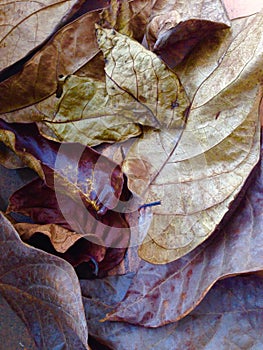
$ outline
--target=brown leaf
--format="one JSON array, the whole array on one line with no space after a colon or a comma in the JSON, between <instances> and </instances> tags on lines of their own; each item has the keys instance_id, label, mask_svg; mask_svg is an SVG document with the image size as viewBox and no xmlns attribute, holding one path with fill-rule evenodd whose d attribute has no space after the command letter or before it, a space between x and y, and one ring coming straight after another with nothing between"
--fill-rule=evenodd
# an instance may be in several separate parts
<instances>
[{"instance_id":1,"label":"brown leaf","mask_svg":"<svg viewBox=\"0 0 263 350\"><path fill-rule=\"evenodd\" d=\"M0 23L0 32L1 54L0 70L14 63L22 58L48 38L55 28L58 22L69 10L75 2L74 0L60 1L62 0L45 0L41 2L5 2L0 5L1 18Z\"/></svg>"},{"instance_id":2,"label":"brown leaf","mask_svg":"<svg viewBox=\"0 0 263 350\"><path fill-rule=\"evenodd\" d=\"M0 293L0 339L3 340L4 338L4 345L5 349L16 349L23 348L30 350L37 350L37 348L33 338L31 336L25 324L22 320L11 307Z\"/></svg>"},{"instance_id":3,"label":"brown leaf","mask_svg":"<svg viewBox=\"0 0 263 350\"><path fill-rule=\"evenodd\" d=\"M262 93L259 88L262 77L262 54L260 49L263 38L261 28L263 16L259 14L253 18L251 25L243 29L231 43L219 65L200 86L196 93L190 109L185 128L178 137L178 133L174 134L171 130L149 131L136 141L130 149L124 163L123 169L128 176L128 184L130 189L143 198L145 202L161 201L162 205L154 208L152 224L148 233L148 237L139 249L140 257L152 263L166 263L179 258L203 242L216 228L242 188L246 179L258 161L260 150L260 134L258 110ZM236 60L242 54L242 61Z\"/></svg>"},{"instance_id":4,"label":"brown leaf","mask_svg":"<svg viewBox=\"0 0 263 350\"><path fill-rule=\"evenodd\" d=\"M184 60L184 59L198 43L204 40L215 31L226 28L231 25L220 0L215 1L212 3L209 1L190 1L186 2L172 1L155 1L152 11L151 20L148 25L146 34L149 48L159 55L169 67L173 68Z\"/></svg>"},{"instance_id":5,"label":"brown leaf","mask_svg":"<svg viewBox=\"0 0 263 350\"><path fill-rule=\"evenodd\" d=\"M45 120L46 125L51 128L60 141L68 141L78 142L92 146L105 142L122 141L137 136L141 133L141 125L157 128L163 127L182 128L185 118L185 111L189 103L186 95L176 75L165 66L157 56L132 39L115 31L98 27L97 31L98 41L106 62L105 67L106 78L100 80L87 77L81 77L73 75L61 80L61 96L53 105L45 106L45 113L50 115Z\"/></svg>"},{"instance_id":6,"label":"brown leaf","mask_svg":"<svg viewBox=\"0 0 263 350\"><path fill-rule=\"evenodd\" d=\"M207 38L205 42L200 43L184 61L178 66L175 69L190 99L192 101L198 89L207 78L220 64L228 48L236 37L241 34L242 31L249 31L249 29L253 24L255 20L255 16L249 16L251 17L242 18L231 22L231 30L223 30L215 32L212 36Z\"/></svg>"},{"instance_id":7,"label":"brown leaf","mask_svg":"<svg viewBox=\"0 0 263 350\"><path fill-rule=\"evenodd\" d=\"M143 0L123 1L111 0L108 8L104 9L100 15L101 20L100 23L103 27L109 28L113 28L122 34L124 34L140 42L142 41L151 11L151 2L147 0Z\"/></svg>"},{"instance_id":8,"label":"brown leaf","mask_svg":"<svg viewBox=\"0 0 263 350\"><path fill-rule=\"evenodd\" d=\"M55 93L57 88L58 79L60 75L66 76L75 72L88 62L91 58L95 56L99 51L95 35L94 25L99 19L99 9L98 11L90 12L65 26L56 33L23 67L18 73L1 82L0 87L0 94L1 98L0 109L1 117L9 121L35 121L40 119L37 107L32 106Z\"/></svg>"},{"instance_id":9,"label":"brown leaf","mask_svg":"<svg viewBox=\"0 0 263 350\"><path fill-rule=\"evenodd\" d=\"M100 214L104 214L108 208L114 208L121 194L123 185L123 175L119 166L90 148L71 143L63 145L54 141L48 140L41 136L35 124L9 124L0 119L0 140L4 142L29 166L36 171L49 187L59 191L65 192L75 200L81 200L76 193L80 195L84 202Z\"/></svg>"},{"instance_id":10,"label":"brown leaf","mask_svg":"<svg viewBox=\"0 0 263 350\"><path fill-rule=\"evenodd\" d=\"M124 300L109 319L123 321L151 327L157 327L181 319L193 309L203 298L216 281L221 278L242 273L257 271L263 269L263 250L261 245L263 221L263 161L261 161L261 169L257 168L257 175L251 180L251 184L245 196L229 221L221 231L187 255L177 261L164 265L152 265L146 262L142 262Z\"/></svg>"},{"instance_id":11,"label":"brown leaf","mask_svg":"<svg viewBox=\"0 0 263 350\"><path fill-rule=\"evenodd\" d=\"M66 195L56 195L54 191L46 186L39 178L15 192L11 197L9 206L6 212L17 212L30 216L35 223L40 224L56 224L62 226L66 229L76 232L87 239L82 238L79 245L74 244L71 250L67 251L67 256L61 256L70 262L75 266L84 261L90 260L91 255L99 264L99 270L103 271L107 271L119 264L122 260L129 244L130 232L128 225L120 213L108 210L106 214L100 217L96 217L84 207L77 204ZM74 237L70 233L70 243L75 243ZM105 253L105 246L107 249ZM103 260L101 258L103 253Z\"/></svg>"},{"instance_id":12,"label":"brown leaf","mask_svg":"<svg viewBox=\"0 0 263 350\"><path fill-rule=\"evenodd\" d=\"M143 124L156 127L183 128L185 117L185 112L189 105L189 102L184 90L176 74L169 70L155 54L146 49L140 44L124 35L120 34L113 30L105 29L97 26L97 32L98 42L106 60L105 67L107 89L110 96L115 96L117 87L131 95L138 101L149 109L152 113L152 117L155 123L144 122Z\"/></svg>"},{"instance_id":13,"label":"brown leaf","mask_svg":"<svg viewBox=\"0 0 263 350\"><path fill-rule=\"evenodd\" d=\"M235 277L218 282L198 307L190 314L181 321L168 325L154 329L149 329L142 327L132 325L122 322L99 322L103 315L113 307L113 304L108 304L105 295L101 296L85 293L83 299L90 335L102 343L115 350L125 350L128 348L132 350L142 349L149 350L157 350L161 349L166 350L174 349L175 345L179 349L190 349L211 350L218 349L222 350L237 349L260 349L263 345L262 336L260 331L263 320L262 315L263 315L262 292L263 284L262 279L255 277ZM113 285L112 281L106 280L105 284ZM119 301L123 295L120 294Z\"/></svg>"},{"instance_id":14,"label":"brown leaf","mask_svg":"<svg viewBox=\"0 0 263 350\"><path fill-rule=\"evenodd\" d=\"M103 241L94 235L91 237L91 234L83 235L77 233L56 224L48 224L44 225L27 223L18 223L14 225L14 226L23 241L28 241L33 235L37 233L41 233L45 235L49 238L57 252L64 253L75 243L82 238L89 240L89 236L93 241L97 241L98 244L103 245ZM95 259L100 262L103 258L103 255L101 259Z\"/></svg>"},{"instance_id":15,"label":"brown leaf","mask_svg":"<svg viewBox=\"0 0 263 350\"><path fill-rule=\"evenodd\" d=\"M15 230L5 217L1 213L1 227L0 238L1 260L0 283L0 291L2 296L9 305L22 320L35 343L37 348L46 349L52 349L58 347L68 349L87 349L87 326L83 312L83 308L78 281L74 272L70 265L62 260L33 248L30 248L21 242Z\"/></svg>"},{"instance_id":16,"label":"brown leaf","mask_svg":"<svg viewBox=\"0 0 263 350\"><path fill-rule=\"evenodd\" d=\"M9 148L3 143L1 141L0 146L0 164L5 167L9 169L17 169L26 167L26 166L18 156Z\"/></svg>"}]
</instances>

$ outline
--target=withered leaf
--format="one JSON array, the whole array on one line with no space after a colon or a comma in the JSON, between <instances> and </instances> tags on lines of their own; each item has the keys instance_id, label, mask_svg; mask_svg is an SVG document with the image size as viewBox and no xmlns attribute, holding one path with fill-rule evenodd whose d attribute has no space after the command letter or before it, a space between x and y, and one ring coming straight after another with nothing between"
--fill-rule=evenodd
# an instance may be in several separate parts
<instances>
[{"instance_id":1,"label":"withered leaf","mask_svg":"<svg viewBox=\"0 0 263 350\"><path fill-rule=\"evenodd\" d=\"M8 2L4 1L0 6L1 17L0 20L0 41L1 55L0 70L14 63L22 58L49 37L55 28L58 22L70 9L75 2L74 0L60 1L62 0L45 0L41 2L28 1L30 2Z\"/></svg>"},{"instance_id":2,"label":"withered leaf","mask_svg":"<svg viewBox=\"0 0 263 350\"><path fill-rule=\"evenodd\" d=\"M0 119L0 139L8 146L31 168L36 171L49 187L59 191L65 192L74 199L78 201L78 195L92 208L99 213L104 214L108 208L114 208L121 194L123 185L123 175L119 166L88 147L84 147L76 143L71 143L63 145L57 142L46 139L40 135L38 130L35 124L21 124L15 123L9 124Z\"/></svg>"},{"instance_id":3,"label":"withered leaf","mask_svg":"<svg viewBox=\"0 0 263 350\"><path fill-rule=\"evenodd\" d=\"M46 186L40 179L36 179L14 193L10 198L10 203L7 212L18 212L30 216L35 223L40 225L49 224L56 224L75 232L84 237L80 243L83 247L81 249L73 246L71 250L67 252L67 256L61 256L75 265L80 264L83 259L93 256L98 263L99 271L107 271L119 264L122 260L129 244L130 234L130 230L127 223L119 212L108 210L105 215L94 218L94 213L79 205L66 195L56 195L54 191ZM69 244L75 243L74 237L70 236ZM83 240L88 242L83 244ZM103 259L98 258L103 255ZM105 253L105 247L107 248Z\"/></svg>"},{"instance_id":4,"label":"withered leaf","mask_svg":"<svg viewBox=\"0 0 263 350\"><path fill-rule=\"evenodd\" d=\"M192 310L202 299L217 280L223 277L261 270L263 269L263 249L260 243L262 239L263 215L263 160L260 167L256 168L257 172L251 180L251 184L246 194L228 223L215 235L191 252L177 261L164 265L153 265L142 261L124 300L118 307L116 312L108 318L151 327L155 327L175 321L182 318Z\"/></svg>"},{"instance_id":5,"label":"withered leaf","mask_svg":"<svg viewBox=\"0 0 263 350\"><path fill-rule=\"evenodd\" d=\"M95 34L94 25L99 19L99 11L89 12L76 20L60 29L23 67L19 73L13 75L1 82L0 87L0 109L1 117L9 121L17 121L25 122L35 121L40 119L36 104L50 96L56 92L59 75L66 76L75 72L84 65L99 52Z\"/></svg>"},{"instance_id":6,"label":"withered leaf","mask_svg":"<svg viewBox=\"0 0 263 350\"><path fill-rule=\"evenodd\" d=\"M0 248L1 252L0 287L0 293L5 300L22 320L35 343L37 348L46 349L62 348L69 349L87 349L87 328L80 291L79 283L72 267L61 259L57 258L33 248L31 248L22 243L17 233L7 219L1 214Z\"/></svg>"},{"instance_id":7,"label":"withered leaf","mask_svg":"<svg viewBox=\"0 0 263 350\"><path fill-rule=\"evenodd\" d=\"M57 252L64 253L76 242L81 238L85 238L89 241L89 235L85 236L69 230L60 225L54 224L47 224L39 225L41 224L22 223L18 223L13 225L23 241L27 241L36 233L41 233L48 236ZM102 245L103 241L97 238L97 242ZM94 241L96 240L96 235L95 237L91 237Z\"/></svg>"},{"instance_id":8,"label":"withered leaf","mask_svg":"<svg viewBox=\"0 0 263 350\"><path fill-rule=\"evenodd\" d=\"M4 342L3 346L7 349L18 349L23 345L26 349L31 350L37 350L36 345L34 341L22 320L11 307L0 293L0 337Z\"/></svg>"},{"instance_id":9,"label":"withered leaf","mask_svg":"<svg viewBox=\"0 0 263 350\"><path fill-rule=\"evenodd\" d=\"M184 60L184 59L198 43L204 40L215 31L226 28L231 25L221 1L217 0L212 3L209 1L190 1L186 2L172 1L164 1L156 1L153 7L150 23L148 25L146 35L148 43L150 49L157 53L169 67L173 68Z\"/></svg>"},{"instance_id":10,"label":"withered leaf","mask_svg":"<svg viewBox=\"0 0 263 350\"><path fill-rule=\"evenodd\" d=\"M128 138L137 136L142 132L138 124L147 122L156 126L155 119L146 107L137 102L134 98L127 93L116 86L116 95L111 98L108 94L105 82L84 77L74 76L69 76L63 85L63 93L60 99L56 103L52 117L49 122L46 117L45 123L55 134L58 140L66 142L79 142L85 145L94 146L103 142L111 142L122 141Z\"/></svg>"},{"instance_id":11,"label":"withered leaf","mask_svg":"<svg viewBox=\"0 0 263 350\"><path fill-rule=\"evenodd\" d=\"M175 74L167 68L155 54L146 49L137 42L113 30L97 27L97 34L99 46L103 53L106 61L105 66L107 89L110 96L116 95L116 85L126 92L133 96L136 100L145 105L152 113L157 123L161 127L177 128L182 127L185 115L185 111L189 104L188 99L180 82Z\"/></svg>"},{"instance_id":12,"label":"withered leaf","mask_svg":"<svg viewBox=\"0 0 263 350\"><path fill-rule=\"evenodd\" d=\"M211 73L218 67L228 48L236 37L243 31L248 30L255 20L255 16L251 16L231 21L231 30L224 30L215 32L211 37L208 37L206 41L199 44L197 48L178 66L174 69L178 75L190 99L193 99L198 89ZM239 65L239 62L235 63Z\"/></svg>"},{"instance_id":13,"label":"withered leaf","mask_svg":"<svg viewBox=\"0 0 263 350\"><path fill-rule=\"evenodd\" d=\"M193 249L205 240L215 229L244 185L246 179L258 161L260 150L260 134L258 110L262 94L259 85L262 75L261 66L262 62L261 45L263 38L260 28L262 24L262 13L252 19L251 27L246 27L234 38L219 65L197 90L189 112L186 126L178 141L178 134L174 135L171 130L151 131L144 134L131 148L124 163L123 169L128 175L130 189L143 197L145 202L162 201L162 205L154 208L153 222L148 233L148 237L139 249L140 257L152 263L165 263L175 260ZM242 54L242 61L235 61Z\"/></svg>"},{"instance_id":14,"label":"withered leaf","mask_svg":"<svg viewBox=\"0 0 263 350\"><path fill-rule=\"evenodd\" d=\"M186 317L178 322L154 329L149 329L142 327L132 325L122 322L100 322L102 316L113 307L113 303L108 303L104 296L85 292L83 299L90 335L102 343L115 350L138 349L157 350L161 349L166 350L174 349L175 344L178 349L189 349L212 350L216 348L224 350L235 349L254 349L261 348L263 343L261 332L258 331L261 327L263 321L262 314L263 305L261 296L263 284L261 278L253 277L235 277L220 281L215 285L199 306ZM104 283L110 285L114 282L107 279ZM122 296L120 295L119 302Z\"/></svg>"},{"instance_id":15,"label":"withered leaf","mask_svg":"<svg viewBox=\"0 0 263 350\"><path fill-rule=\"evenodd\" d=\"M11 149L4 145L5 144L1 142L0 145L0 164L5 167L9 169L14 169L23 168L27 166L22 162L22 161Z\"/></svg>"},{"instance_id":16,"label":"withered leaf","mask_svg":"<svg viewBox=\"0 0 263 350\"><path fill-rule=\"evenodd\" d=\"M110 0L110 6L102 11L100 15L101 20L100 21L101 26L108 28L113 28L122 34L124 34L140 42L142 41L151 11L151 2L147 0L132 0L127 1L123 0L119 1L117 0Z\"/></svg>"},{"instance_id":17,"label":"withered leaf","mask_svg":"<svg viewBox=\"0 0 263 350\"><path fill-rule=\"evenodd\" d=\"M122 141L131 137L138 136L141 132L140 124L156 128L164 127L177 128L182 128L185 120L185 111L189 103L186 95L176 75L166 67L157 56L132 39L113 30L97 27L97 33L99 45L102 50L106 63L105 67L106 81L83 77L70 76L65 79L62 86L62 96L53 106L50 110L50 116L45 118L46 125L50 127L61 141L73 141L92 146L104 142Z\"/></svg>"}]
</instances>

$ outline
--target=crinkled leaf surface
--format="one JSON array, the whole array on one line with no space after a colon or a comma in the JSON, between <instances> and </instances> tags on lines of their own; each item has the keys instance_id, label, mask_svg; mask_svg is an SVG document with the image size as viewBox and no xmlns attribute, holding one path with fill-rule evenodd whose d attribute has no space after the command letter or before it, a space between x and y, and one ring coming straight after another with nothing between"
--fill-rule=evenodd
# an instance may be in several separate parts
<instances>
[{"instance_id":1,"label":"crinkled leaf surface","mask_svg":"<svg viewBox=\"0 0 263 350\"><path fill-rule=\"evenodd\" d=\"M11 121L34 121L39 119L39 113L35 104L50 96L56 92L59 75L70 75L79 69L98 53L99 49L96 40L94 25L99 19L99 11L94 11L86 14L69 24L60 29L22 68L19 72L2 81L0 85L0 109L1 117Z\"/></svg>"},{"instance_id":2,"label":"crinkled leaf surface","mask_svg":"<svg viewBox=\"0 0 263 350\"><path fill-rule=\"evenodd\" d=\"M3 1L0 5L0 11L1 15L0 24L0 41L1 55L0 70L14 63L25 56L29 52L48 38L57 25L59 21L69 10L75 2L75 0L61 1L63 0L45 0L40 2L28 1L13 1L15 2Z\"/></svg>"},{"instance_id":3,"label":"crinkled leaf surface","mask_svg":"<svg viewBox=\"0 0 263 350\"><path fill-rule=\"evenodd\" d=\"M0 119L0 140L10 147L26 164L36 171L49 187L59 191L65 192L77 201L76 193L80 195L87 205L103 214L109 207L114 208L122 191L123 183L123 175L119 166L88 147L84 147L76 143L65 144L62 148L60 143L50 140L48 140L41 136L35 124L21 124L15 123L9 124Z\"/></svg>"},{"instance_id":4,"label":"crinkled leaf surface","mask_svg":"<svg viewBox=\"0 0 263 350\"><path fill-rule=\"evenodd\" d=\"M135 39L140 42L142 41L147 23L151 12L152 5L150 1L146 0L133 0L125 1L111 0L108 8L104 9L100 15L101 20L100 22L102 26L113 28L119 32Z\"/></svg>"},{"instance_id":5,"label":"crinkled leaf surface","mask_svg":"<svg viewBox=\"0 0 263 350\"><path fill-rule=\"evenodd\" d=\"M97 32L99 45L104 55L106 79L98 80L91 78L72 76L67 77L61 85L62 96L54 105L49 117L45 118L46 125L50 127L61 141L76 141L93 146L102 142L122 141L130 137L138 136L141 132L140 125L144 125L159 128L163 126L174 128L182 127L185 119L185 111L189 103L186 95L176 75L166 67L164 63L153 53L147 50L137 42L113 30L98 27Z\"/></svg>"},{"instance_id":6,"label":"crinkled leaf surface","mask_svg":"<svg viewBox=\"0 0 263 350\"><path fill-rule=\"evenodd\" d=\"M262 333L258 331L261 327L263 321L262 316L262 279L254 277L234 277L217 283L198 307L190 314L181 321L168 325L154 329L149 329L120 322L99 322L103 315L113 307L113 304L108 303L104 293L100 297L97 292L92 300L92 294L85 293L83 298L90 335L94 337L104 344L115 350L125 350L128 348L132 350L142 349L160 349L167 350L174 349L175 345L177 349L201 349L209 350L220 349L224 350L245 349L261 349L263 342ZM104 283L112 285L112 281L108 280Z\"/></svg>"},{"instance_id":7,"label":"crinkled leaf surface","mask_svg":"<svg viewBox=\"0 0 263 350\"><path fill-rule=\"evenodd\" d=\"M5 167L9 169L15 169L22 168L26 167L26 166L20 158L9 148L3 143L1 141L0 146L0 164Z\"/></svg>"},{"instance_id":8,"label":"crinkled leaf surface","mask_svg":"<svg viewBox=\"0 0 263 350\"><path fill-rule=\"evenodd\" d=\"M18 212L30 216L36 224L54 224L59 225L69 230L77 232L83 238L79 245L72 245L78 237L70 235L70 239L69 243L72 249L67 251L67 256L62 256L75 265L80 264L83 259L90 260L86 258L93 256L99 264L99 270L106 271L111 269L122 261L129 242L130 231L126 222L123 218L120 213L108 210L105 215L98 217L94 217L91 212L85 209L85 207L76 204L72 199L65 195L56 196L54 191L46 186L40 179L36 180L28 184L17 191L11 196L9 206L6 212ZM28 231L25 237L29 238ZM52 240L54 246L55 236ZM33 226L31 233L34 232ZM62 248L60 241L59 246ZM107 249L105 253L105 246Z\"/></svg>"},{"instance_id":9,"label":"crinkled leaf surface","mask_svg":"<svg viewBox=\"0 0 263 350\"><path fill-rule=\"evenodd\" d=\"M181 63L197 44L213 34L214 31L226 28L231 25L221 1L219 0L211 2L206 0L196 1L167 1L156 1L153 7L151 20L147 27L147 32L146 34L149 48L154 51L172 68Z\"/></svg>"},{"instance_id":10,"label":"crinkled leaf surface","mask_svg":"<svg viewBox=\"0 0 263 350\"><path fill-rule=\"evenodd\" d=\"M110 96L116 95L116 85L131 95L138 101L146 106L152 113L156 121L157 125L173 128L178 128L182 126L185 115L185 111L189 103L186 95L176 75L166 67L156 55L145 49L138 42L134 41L128 37L118 33L116 31L97 27L97 34L99 46L103 53L106 62L105 67L107 90Z\"/></svg>"},{"instance_id":11,"label":"crinkled leaf surface","mask_svg":"<svg viewBox=\"0 0 263 350\"><path fill-rule=\"evenodd\" d=\"M205 42L200 43L196 49L178 66L174 69L179 76L182 83L190 99L193 99L198 89L211 73L218 67L228 48L236 37L243 31L248 30L252 26L256 16L250 16L248 17L242 18L231 21L231 29L224 30L215 32L212 36L207 38Z\"/></svg>"},{"instance_id":12,"label":"crinkled leaf surface","mask_svg":"<svg viewBox=\"0 0 263 350\"><path fill-rule=\"evenodd\" d=\"M137 136L141 133L139 123L147 123L156 125L155 119L146 107L137 102L132 96L117 87L119 93L110 98L108 94L105 82L83 77L75 76L69 76L63 86L63 94L54 107L55 115L52 115L52 120L44 122L55 134L59 140L66 142L80 142L85 145L94 146L103 142L114 142Z\"/></svg>"},{"instance_id":13,"label":"crinkled leaf surface","mask_svg":"<svg viewBox=\"0 0 263 350\"><path fill-rule=\"evenodd\" d=\"M21 240L9 221L1 214L0 248L1 252L0 291L2 296L11 307L26 326L37 347L43 349L65 348L66 349L87 349L87 327L85 319L78 280L71 266L62 260L33 248L26 246Z\"/></svg>"},{"instance_id":14,"label":"crinkled leaf surface","mask_svg":"<svg viewBox=\"0 0 263 350\"><path fill-rule=\"evenodd\" d=\"M148 237L139 249L140 256L151 263L166 263L180 257L193 249L205 240L214 230L228 211L230 206L242 188L247 178L259 159L260 141L258 110L261 94L258 87L262 74L262 30L262 14L255 16L251 25L243 30L236 36L219 65L198 89L192 103L185 128L178 141L178 134L174 135L170 130L152 131L145 133L131 148L124 163L123 169L128 174L130 189L143 197L145 202L162 201L162 205L155 208L152 224L148 233ZM236 57L243 57L238 61Z\"/></svg>"},{"instance_id":15,"label":"crinkled leaf surface","mask_svg":"<svg viewBox=\"0 0 263 350\"><path fill-rule=\"evenodd\" d=\"M23 241L35 247L60 257L64 259L75 267L83 263L91 262L90 270L89 272L95 271L94 266L95 262L100 262L105 258L106 248L101 240L95 235L81 235L71 231L59 225L53 224L49 224L43 225L27 223L16 223L14 226Z\"/></svg>"},{"instance_id":16,"label":"crinkled leaf surface","mask_svg":"<svg viewBox=\"0 0 263 350\"><path fill-rule=\"evenodd\" d=\"M96 62L101 62L101 56L98 56L99 50L95 35L95 23L100 20L106 22L107 20L114 25L115 28L124 32L129 31L129 35L138 26L143 30L150 8L150 2L134 1L128 3L127 5L125 0L122 4L112 1L109 9L103 12L106 16L104 21L101 9L87 13L92 7L97 8L107 7L105 1L94 1L93 5L79 0L70 10L60 23L60 25L67 24L54 34L46 44L22 67L18 73L10 77L6 74L0 79L5 79L0 86L1 95L0 112L5 120L27 122L41 120L50 116L53 106L57 102L55 93L59 83L59 76L66 76L79 71L81 75L85 70L85 76L94 75L94 69L92 72L88 69L81 70L89 61L95 61L95 71L99 69ZM122 21L115 23L116 15L120 16L122 12ZM100 70L95 76L101 75ZM138 31L134 34L137 39Z\"/></svg>"},{"instance_id":17,"label":"crinkled leaf surface","mask_svg":"<svg viewBox=\"0 0 263 350\"><path fill-rule=\"evenodd\" d=\"M109 319L118 320L151 327L155 327L178 320L195 308L215 282L222 277L243 273L263 270L263 250L261 245L263 221L263 161L257 169L257 174L252 177L250 187L229 222L219 232L190 253L177 261L164 265L153 265L142 261L125 298Z\"/></svg>"}]
</instances>

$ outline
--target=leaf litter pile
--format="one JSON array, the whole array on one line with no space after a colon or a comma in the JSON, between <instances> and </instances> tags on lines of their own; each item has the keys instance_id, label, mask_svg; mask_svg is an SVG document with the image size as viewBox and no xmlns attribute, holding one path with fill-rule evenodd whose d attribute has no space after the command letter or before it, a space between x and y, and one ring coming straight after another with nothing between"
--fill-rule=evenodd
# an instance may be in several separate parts
<instances>
[{"instance_id":1,"label":"leaf litter pile","mask_svg":"<svg viewBox=\"0 0 263 350\"><path fill-rule=\"evenodd\" d=\"M0 260L0 319L1 349L165 349L260 349L263 345L262 327L263 321L262 277L263 263L263 190L260 123L263 75L263 11L230 20L222 1L129 0L73 1L45 0L40 3L6 2L0 4L1 22L0 123L1 201Z\"/></svg>"}]
</instances>

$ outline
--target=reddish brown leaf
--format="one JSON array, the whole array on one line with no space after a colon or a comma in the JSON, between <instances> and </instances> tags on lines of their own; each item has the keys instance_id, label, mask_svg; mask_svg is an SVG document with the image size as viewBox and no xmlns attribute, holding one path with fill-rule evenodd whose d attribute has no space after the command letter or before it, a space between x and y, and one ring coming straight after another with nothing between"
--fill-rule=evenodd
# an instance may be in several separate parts
<instances>
[{"instance_id":1,"label":"reddish brown leaf","mask_svg":"<svg viewBox=\"0 0 263 350\"><path fill-rule=\"evenodd\" d=\"M25 215L29 215L35 223L42 224L58 224L62 226L66 229L69 229L79 233L83 237L88 235L88 240L83 238L78 245L74 244L72 248L62 257L71 262L75 266L84 261L88 261L90 257L94 257L99 264L99 270L106 271L111 269L120 263L123 258L129 243L129 239L130 231L126 222L120 213L108 210L106 214L102 216L94 218L94 213L85 209L85 207L79 206L71 199L65 195L59 195L59 205L54 191L46 186L39 178L20 189L11 196L8 211L19 212ZM107 247L105 254L104 259L97 259L97 251L100 255L105 248L103 247ZM100 247L96 247L99 243Z\"/></svg>"},{"instance_id":2,"label":"reddish brown leaf","mask_svg":"<svg viewBox=\"0 0 263 350\"><path fill-rule=\"evenodd\" d=\"M78 200L76 194L77 192L88 206L92 208L100 214L104 214L108 208L113 208L117 205L117 201L121 194L123 185L123 175L119 167L111 161L88 147L81 146L80 144L72 143L63 145L54 141L48 140L41 136L35 124L9 124L0 119L0 138L7 145L29 166L36 171L49 187L59 191L65 192L76 200Z\"/></svg>"},{"instance_id":3,"label":"reddish brown leaf","mask_svg":"<svg viewBox=\"0 0 263 350\"><path fill-rule=\"evenodd\" d=\"M14 169L23 168L27 166L22 162L22 161L11 149L6 146L1 142L0 145L0 164L9 169Z\"/></svg>"},{"instance_id":4,"label":"reddish brown leaf","mask_svg":"<svg viewBox=\"0 0 263 350\"><path fill-rule=\"evenodd\" d=\"M74 73L99 52L95 35L94 25L99 19L99 11L90 12L65 26L52 37L24 66L20 71L0 83L0 94L1 98L0 109L0 113L6 113L5 118L15 122L19 120L23 122L36 120L34 116L38 115L37 110L31 109L23 111L16 111L24 107L29 107L55 93L57 88L58 77L61 75L66 75ZM8 112L16 112L11 115Z\"/></svg>"},{"instance_id":5,"label":"reddish brown leaf","mask_svg":"<svg viewBox=\"0 0 263 350\"><path fill-rule=\"evenodd\" d=\"M183 22L178 23L175 27L167 31L160 36L157 40L153 48L153 51L160 56L169 67L173 68L184 60L197 44L213 34L215 31L225 29L228 27L226 25L209 21L195 19L191 19Z\"/></svg>"},{"instance_id":6,"label":"reddish brown leaf","mask_svg":"<svg viewBox=\"0 0 263 350\"><path fill-rule=\"evenodd\" d=\"M198 307L186 317L178 322L154 329L149 329L124 323L108 322L101 323L99 319L115 305L105 295L82 289L84 293L83 299L90 335L94 337L99 341L114 350L124 350L128 349L135 350L143 349L147 350L196 349L202 350L262 349L263 341L261 329L263 320L263 309L262 296L263 280L256 277L235 277L218 282ZM113 280L106 279L104 283L113 289L117 287ZM124 294L119 293L119 302Z\"/></svg>"},{"instance_id":7,"label":"reddish brown leaf","mask_svg":"<svg viewBox=\"0 0 263 350\"><path fill-rule=\"evenodd\" d=\"M38 349L52 349L56 348L75 349L87 349L87 327L84 315L78 280L71 266L62 260L40 251L29 247L23 244L16 232L8 220L1 214L0 248L1 252L0 285L0 292L2 296L23 322L34 341Z\"/></svg>"},{"instance_id":8,"label":"reddish brown leaf","mask_svg":"<svg viewBox=\"0 0 263 350\"><path fill-rule=\"evenodd\" d=\"M0 340L4 339L4 345L5 349L24 349L23 348L30 350L37 350L36 345L28 330L22 320L11 307L0 293Z\"/></svg>"},{"instance_id":9,"label":"reddish brown leaf","mask_svg":"<svg viewBox=\"0 0 263 350\"><path fill-rule=\"evenodd\" d=\"M143 38L148 20L150 16L151 8L151 2L147 0L128 0L130 1L122 0L121 1L115 0L111 0L108 8L104 9L100 15L101 19L100 23L103 27L114 28L119 32L133 38L138 41L141 42Z\"/></svg>"},{"instance_id":10,"label":"reddish brown leaf","mask_svg":"<svg viewBox=\"0 0 263 350\"><path fill-rule=\"evenodd\" d=\"M261 244L263 221L263 162L261 162L261 173L258 168L257 175L235 213L227 225L216 235L184 257L174 262L164 265L155 266L146 262L142 262L130 288L124 300L113 314L109 316L110 320L124 321L149 327L157 327L178 320L190 312L202 299L215 282L219 279L226 276L255 271L263 269L263 249Z\"/></svg>"},{"instance_id":11,"label":"reddish brown leaf","mask_svg":"<svg viewBox=\"0 0 263 350\"><path fill-rule=\"evenodd\" d=\"M184 2L164 0L157 0L154 4L152 11L151 20L147 28L147 39L149 48L157 53L165 61L167 65L173 68L184 60L184 59L198 43L204 40L214 32L220 29L224 29L231 25L220 0L217 0L212 3L209 1L192 1Z\"/></svg>"}]
</instances>

